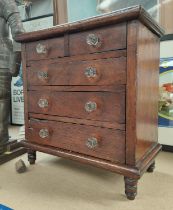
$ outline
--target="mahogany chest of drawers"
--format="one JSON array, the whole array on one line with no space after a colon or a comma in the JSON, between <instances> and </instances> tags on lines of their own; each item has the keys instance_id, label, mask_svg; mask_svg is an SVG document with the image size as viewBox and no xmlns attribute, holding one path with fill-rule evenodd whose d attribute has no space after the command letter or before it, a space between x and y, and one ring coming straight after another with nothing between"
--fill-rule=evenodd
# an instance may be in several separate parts
<instances>
[{"instance_id":1,"label":"mahogany chest of drawers","mask_svg":"<svg viewBox=\"0 0 173 210\"><path fill-rule=\"evenodd\" d=\"M18 41L22 43L23 74L24 80L25 115L26 138L21 144L28 148L28 159L31 165L35 163L36 151L42 152L78 161L115 172L124 175L125 183L125 192L128 199L134 199L137 191L137 182L145 171L154 171L154 160L161 148L157 141L158 92L159 66L159 46L160 38L163 34L162 30L140 6L130 8L81 21L58 26L48 29L24 34L17 37Z\"/></svg>"}]
</instances>

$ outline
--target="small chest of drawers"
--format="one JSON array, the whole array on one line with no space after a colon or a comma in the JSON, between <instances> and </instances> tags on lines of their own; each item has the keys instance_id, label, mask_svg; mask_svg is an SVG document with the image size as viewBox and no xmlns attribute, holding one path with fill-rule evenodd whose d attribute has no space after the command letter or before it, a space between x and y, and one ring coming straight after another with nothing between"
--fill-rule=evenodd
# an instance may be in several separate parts
<instances>
[{"instance_id":1,"label":"small chest of drawers","mask_svg":"<svg viewBox=\"0 0 173 210\"><path fill-rule=\"evenodd\" d=\"M78 161L118 173L125 176L125 192L128 199L135 199L138 181L145 171L154 171L154 160L161 148L157 141L157 116L159 65L159 46L160 38L163 34L162 30L140 6L130 8L104 15L73 23L70 23L40 31L28 33L18 36L17 40L22 43L23 74L24 80L25 114L26 139L21 144L28 148L28 159L31 164L35 163L37 150L42 152Z\"/></svg>"}]
</instances>

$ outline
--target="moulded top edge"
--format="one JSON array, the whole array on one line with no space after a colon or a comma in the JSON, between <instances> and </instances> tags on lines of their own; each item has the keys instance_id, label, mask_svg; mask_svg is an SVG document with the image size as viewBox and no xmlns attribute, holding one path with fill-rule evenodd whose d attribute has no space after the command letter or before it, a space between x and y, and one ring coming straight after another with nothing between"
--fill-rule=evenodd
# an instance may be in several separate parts
<instances>
[{"instance_id":1,"label":"moulded top edge","mask_svg":"<svg viewBox=\"0 0 173 210\"><path fill-rule=\"evenodd\" d=\"M15 40L18 42L24 42L22 43L34 41L41 40L54 37L62 36L62 34L66 34L79 31L82 31L103 26L119 23L136 19L138 19L145 25L154 33L159 37L163 36L164 35L164 31L163 30L142 6L139 5L131 7L104 14L74 22L62 24L45 29L32 32L29 32L18 35Z\"/></svg>"}]
</instances>

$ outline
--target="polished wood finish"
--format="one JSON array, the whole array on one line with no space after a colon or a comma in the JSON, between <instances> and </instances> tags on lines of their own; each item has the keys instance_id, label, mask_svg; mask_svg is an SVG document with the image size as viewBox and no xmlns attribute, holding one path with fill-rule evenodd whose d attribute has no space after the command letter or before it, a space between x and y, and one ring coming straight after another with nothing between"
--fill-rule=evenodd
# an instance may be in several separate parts
<instances>
[{"instance_id":1,"label":"polished wood finish","mask_svg":"<svg viewBox=\"0 0 173 210\"><path fill-rule=\"evenodd\" d=\"M134 20L128 24L128 34L127 59L127 96L126 105L127 109L126 116L126 126L127 130L126 135L126 146L127 164L133 165L140 160L150 147L156 142L158 138L157 134L158 130L158 107L159 85L158 87L159 79L159 74L158 70L159 62L159 38L138 21ZM134 56L137 54L139 56Z\"/></svg>"},{"instance_id":2,"label":"polished wood finish","mask_svg":"<svg viewBox=\"0 0 173 210\"><path fill-rule=\"evenodd\" d=\"M28 137L32 143L33 142L43 145L47 145L68 150L85 154L114 162L124 163L125 161L124 151L125 147L125 132L123 131L97 127L81 125L69 123L59 122L53 121L33 120L31 119L29 124L30 128L28 130ZM86 142L87 144L87 138L95 137L98 141L98 145L96 147L92 148L87 147ZM40 138L39 133L42 128L46 129L50 132L47 138Z\"/></svg>"},{"instance_id":3,"label":"polished wood finish","mask_svg":"<svg viewBox=\"0 0 173 210\"><path fill-rule=\"evenodd\" d=\"M121 85L107 86L92 86L88 85L90 86L29 86L29 88L28 89L32 91L40 91L40 90L44 91L48 91L65 92L106 92L117 93L121 93L125 92L125 85Z\"/></svg>"},{"instance_id":4,"label":"polished wood finish","mask_svg":"<svg viewBox=\"0 0 173 210\"><path fill-rule=\"evenodd\" d=\"M47 40L30 43L26 45L26 59L27 61L34 60L48 59L58 57L63 57L64 55L64 38L62 37L58 38L54 38L50 40ZM37 53L37 47L39 44L45 47L46 52L44 53Z\"/></svg>"},{"instance_id":5,"label":"polished wood finish","mask_svg":"<svg viewBox=\"0 0 173 210\"><path fill-rule=\"evenodd\" d=\"M126 82L126 57L121 57L119 58L115 58L103 59L83 61L73 61L75 62L70 61L68 62L67 60L63 62L62 61L49 63L45 62L38 62L32 65L27 69L28 77L33 79L28 81L28 87L37 85L42 85L46 86L59 84L60 85L68 86L77 85L103 85L108 86L106 85L125 84ZM88 68L92 68L96 71L96 75L93 77L89 77L85 74ZM45 74L48 76L45 78L39 77L39 74Z\"/></svg>"},{"instance_id":6,"label":"polished wood finish","mask_svg":"<svg viewBox=\"0 0 173 210\"><path fill-rule=\"evenodd\" d=\"M39 65L37 60L28 61L26 62L26 66L29 67L33 65L33 66L45 65L50 65L54 63L62 62L67 63L77 61L77 62L82 61L88 61L104 59L108 58L115 58L126 57L127 55L126 48L125 50L121 50L113 51L103 52L91 54L78 55L74 56L68 56L60 58L56 57L58 58L46 59L40 61L42 62L39 62Z\"/></svg>"},{"instance_id":7,"label":"polished wood finish","mask_svg":"<svg viewBox=\"0 0 173 210\"><path fill-rule=\"evenodd\" d=\"M36 151L29 149L28 150L28 160L30 164L31 165L35 164L36 156Z\"/></svg>"},{"instance_id":8,"label":"polished wood finish","mask_svg":"<svg viewBox=\"0 0 173 210\"><path fill-rule=\"evenodd\" d=\"M74 118L64 117L49 115L41 114L29 113L29 118L38 119L48 120L55 121L71 123L74 123L84 125L89 125L97 127L110 128L121 130L125 130L125 124L121 123L122 124L115 122L110 122L98 121L92 120L80 119Z\"/></svg>"},{"instance_id":9,"label":"polished wood finish","mask_svg":"<svg viewBox=\"0 0 173 210\"><path fill-rule=\"evenodd\" d=\"M132 20L134 21L129 22L127 26L128 27L127 48L127 75L126 96L126 163L129 165L134 165L135 163L135 148L136 142L135 144L136 138L136 85L137 81L136 68L136 59L137 51L136 53L137 37L137 20Z\"/></svg>"},{"instance_id":10,"label":"polished wood finish","mask_svg":"<svg viewBox=\"0 0 173 210\"><path fill-rule=\"evenodd\" d=\"M67 24L36 32L21 35L17 38L22 44L24 79L26 140L21 143L29 150L29 160L31 164L35 163L36 156L35 152L39 151L85 163L121 174L125 177L125 192L128 199L134 199L137 192L137 182L145 172L153 170L153 162L161 148L157 141L157 114L158 92L159 58L159 40L163 33L160 28L140 6L130 8L81 21ZM44 55L39 54L43 48Z\"/></svg>"},{"instance_id":11,"label":"polished wood finish","mask_svg":"<svg viewBox=\"0 0 173 210\"><path fill-rule=\"evenodd\" d=\"M157 101L159 101L159 85L158 87L159 79L159 75L158 71L160 52L159 42L159 38L140 23L138 23L138 37L137 54L138 54L137 61L137 76L138 80L137 83L136 106L136 118L137 122L136 127L136 136L137 142L136 147L136 163L141 158L137 154L139 154L138 150L141 150L141 145L148 145L148 148L143 147L143 154L140 155L143 156L147 151L158 139L158 105Z\"/></svg>"},{"instance_id":12,"label":"polished wood finish","mask_svg":"<svg viewBox=\"0 0 173 210\"><path fill-rule=\"evenodd\" d=\"M134 166L129 166L126 164L121 164L115 163L94 157L70 151L63 149L47 146L45 146L27 141L23 140L21 143L24 147L29 148L33 151L38 151L49 154L77 161L84 164L88 164L93 166L107 170L123 175L127 177L136 179L140 179L143 174L148 168L152 162L159 152L161 148L159 144L154 147L143 160L140 165Z\"/></svg>"},{"instance_id":13,"label":"polished wood finish","mask_svg":"<svg viewBox=\"0 0 173 210\"><path fill-rule=\"evenodd\" d=\"M126 47L126 23L124 23L122 24L114 25L113 27L111 26L104 27L99 29L94 29L84 32L75 33L70 35L69 38L69 51L70 55L74 55L87 54L91 53L108 51L112 50L125 49ZM99 41L98 46L91 46L87 44L87 37L89 34L93 34L99 38ZM114 34L114 36L111 35Z\"/></svg>"},{"instance_id":14,"label":"polished wood finish","mask_svg":"<svg viewBox=\"0 0 173 210\"><path fill-rule=\"evenodd\" d=\"M137 194L137 179L126 177L124 177L125 185L125 193L126 195L129 200L134 200Z\"/></svg>"},{"instance_id":15,"label":"polished wood finish","mask_svg":"<svg viewBox=\"0 0 173 210\"><path fill-rule=\"evenodd\" d=\"M147 172L153 173L152 172L154 171L155 167L155 160L149 167L147 170Z\"/></svg>"},{"instance_id":16,"label":"polished wood finish","mask_svg":"<svg viewBox=\"0 0 173 210\"><path fill-rule=\"evenodd\" d=\"M87 119L101 121L125 123L125 95L122 91L120 95L120 93L98 92L65 92L33 91L28 91L28 111L32 113L37 113L61 116L68 117ZM87 102L93 102L97 104L97 108L90 112L86 111L85 107ZM38 103L40 99L47 100L48 102L48 106L44 108L39 107Z\"/></svg>"},{"instance_id":17,"label":"polished wood finish","mask_svg":"<svg viewBox=\"0 0 173 210\"><path fill-rule=\"evenodd\" d=\"M28 95L24 93L27 93L27 77L26 64L27 66L26 61L26 45L22 44L21 48L22 52L22 68L23 72L22 70L23 76L23 83L24 99L24 113L25 129L25 138L27 138L27 130L29 126L28 125L29 114L28 111L28 102L27 104L28 99Z\"/></svg>"}]
</instances>

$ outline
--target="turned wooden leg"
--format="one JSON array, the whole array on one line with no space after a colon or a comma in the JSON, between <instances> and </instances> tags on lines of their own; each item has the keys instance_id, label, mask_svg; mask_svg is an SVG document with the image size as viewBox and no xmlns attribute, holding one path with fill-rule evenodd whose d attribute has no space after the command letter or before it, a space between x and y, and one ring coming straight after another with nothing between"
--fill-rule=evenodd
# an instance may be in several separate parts
<instances>
[{"instance_id":1,"label":"turned wooden leg","mask_svg":"<svg viewBox=\"0 0 173 210\"><path fill-rule=\"evenodd\" d=\"M36 156L36 151L30 150L28 150L28 160L31 165L35 164Z\"/></svg>"},{"instance_id":2,"label":"turned wooden leg","mask_svg":"<svg viewBox=\"0 0 173 210\"><path fill-rule=\"evenodd\" d=\"M155 167L155 160L149 167L147 170L147 172L153 173L152 172L154 171Z\"/></svg>"},{"instance_id":3,"label":"turned wooden leg","mask_svg":"<svg viewBox=\"0 0 173 210\"><path fill-rule=\"evenodd\" d=\"M136 179L125 177L124 176L125 186L125 193L126 195L129 200L134 200L137 194L137 184L138 180Z\"/></svg>"}]
</instances>

